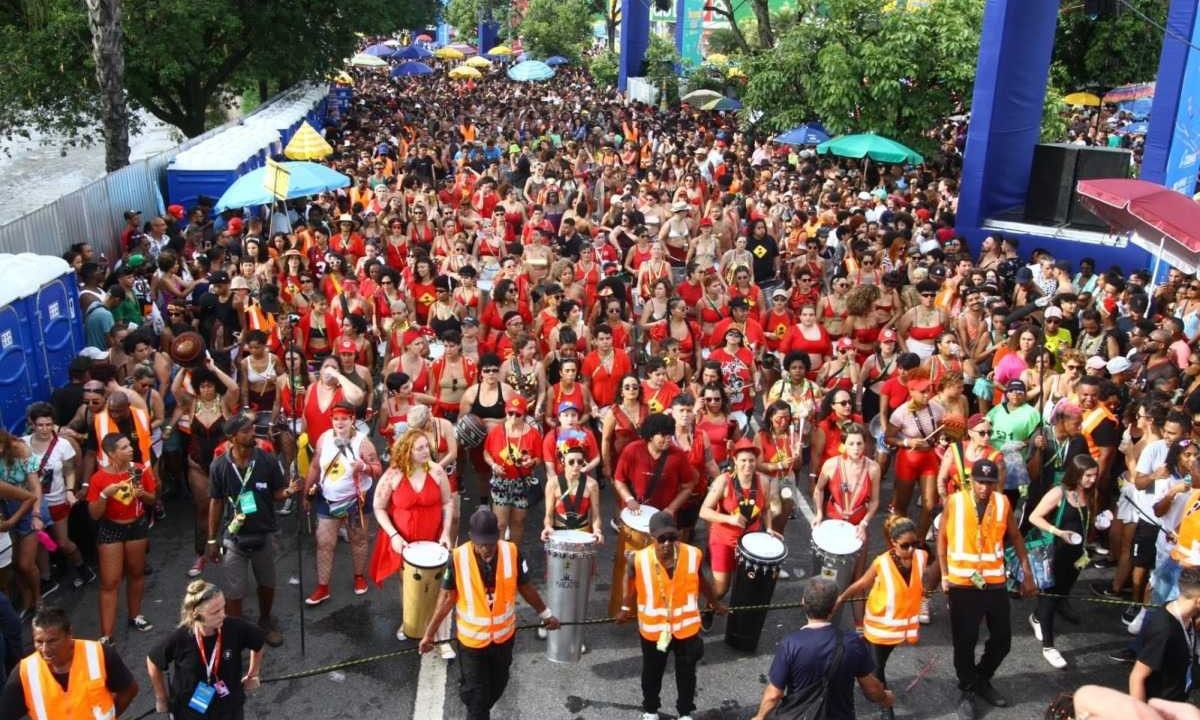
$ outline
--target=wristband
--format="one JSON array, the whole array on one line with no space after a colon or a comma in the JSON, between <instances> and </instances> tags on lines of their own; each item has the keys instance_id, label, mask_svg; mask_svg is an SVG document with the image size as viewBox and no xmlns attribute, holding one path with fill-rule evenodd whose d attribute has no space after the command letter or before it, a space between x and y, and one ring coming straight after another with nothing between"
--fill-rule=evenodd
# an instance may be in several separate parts
<instances>
[{"instance_id":1,"label":"wristband","mask_svg":"<svg viewBox=\"0 0 1200 720\"><path fill-rule=\"evenodd\" d=\"M546 620L554 616L549 607L546 607L539 615L539 619Z\"/></svg>"},{"instance_id":2,"label":"wristband","mask_svg":"<svg viewBox=\"0 0 1200 720\"><path fill-rule=\"evenodd\" d=\"M394 531L394 532L389 533L389 538L394 538L398 536L398 531Z\"/></svg>"},{"instance_id":3,"label":"wristband","mask_svg":"<svg viewBox=\"0 0 1200 720\"><path fill-rule=\"evenodd\" d=\"M622 605L620 608L621 611L629 612L633 612L631 607L626 605Z\"/></svg>"},{"instance_id":4,"label":"wristband","mask_svg":"<svg viewBox=\"0 0 1200 720\"><path fill-rule=\"evenodd\" d=\"M208 539L206 544L211 545L216 545L218 541L215 539Z\"/></svg>"}]
</instances>

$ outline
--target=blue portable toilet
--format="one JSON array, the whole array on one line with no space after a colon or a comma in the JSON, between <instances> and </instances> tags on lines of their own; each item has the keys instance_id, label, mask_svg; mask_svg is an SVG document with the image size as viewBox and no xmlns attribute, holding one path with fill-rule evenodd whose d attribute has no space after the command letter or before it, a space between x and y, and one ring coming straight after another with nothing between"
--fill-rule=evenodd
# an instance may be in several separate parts
<instances>
[{"instance_id":1,"label":"blue portable toilet","mask_svg":"<svg viewBox=\"0 0 1200 720\"><path fill-rule=\"evenodd\" d=\"M11 432L21 432L25 426L25 409L31 401L48 398L49 392L38 371L38 355L32 335L33 324L27 321L28 305L25 299L36 293L38 286L26 278L29 271L26 263L14 261L15 255L0 255L0 421Z\"/></svg>"},{"instance_id":2,"label":"blue portable toilet","mask_svg":"<svg viewBox=\"0 0 1200 720\"><path fill-rule=\"evenodd\" d=\"M30 322L38 371L47 393L68 383L69 364L85 346L81 311L79 307L76 275L70 265L58 257L23 253L14 258L38 284L37 292L24 299L29 311L26 317Z\"/></svg>"}]
</instances>

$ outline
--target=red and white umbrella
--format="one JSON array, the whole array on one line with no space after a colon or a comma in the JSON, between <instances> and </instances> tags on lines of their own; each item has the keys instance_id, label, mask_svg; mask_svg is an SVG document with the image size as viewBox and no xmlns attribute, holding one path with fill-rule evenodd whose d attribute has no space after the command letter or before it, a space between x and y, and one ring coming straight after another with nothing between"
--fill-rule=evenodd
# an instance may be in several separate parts
<instances>
[{"instance_id":1,"label":"red and white umbrella","mask_svg":"<svg viewBox=\"0 0 1200 720\"><path fill-rule=\"evenodd\" d=\"M1186 196L1160 185L1141 180L1119 179L1081 180L1077 185L1077 191L1081 197L1081 203L1115 230L1134 233L1131 242L1156 256L1156 276L1158 263L1163 261L1188 274L1195 273L1200 265L1200 204Z\"/></svg>"}]
</instances>

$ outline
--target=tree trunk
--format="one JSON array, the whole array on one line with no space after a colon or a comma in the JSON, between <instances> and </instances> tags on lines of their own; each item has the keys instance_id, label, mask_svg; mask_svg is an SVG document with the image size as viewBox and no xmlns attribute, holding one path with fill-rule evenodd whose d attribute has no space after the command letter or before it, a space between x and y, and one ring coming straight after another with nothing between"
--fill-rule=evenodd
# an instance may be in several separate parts
<instances>
[{"instance_id":1,"label":"tree trunk","mask_svg":"<svg viewBox=\"0 0 1200 720\"><path fill-rule=\"evenodd\" d=\"M100 89L102 123L106 149L106 171L112 172L128 165L130 156L129 133L129 114L124 88L123 33L121 19L121 0L86 0L89 26L92 38L92 52L98 84Z\"/></svg>"},{"instance_id":2,"label":"tree trunk","mask_svg":"<svg viewBox=\"0 0 1200 720\"><path fill-rule=\"evenodd\" d=\"M775 44L775 37L771 26L770 9L767 0L752 0L752 5L757 24L758 48L766 50L771 49Z\"/></svg>"},{"instance_id":3,"label":"tree trunk","mask_svg":"<svg viewBox=\"0 0 1200 720\"><path fill-rule=\"evenodd\" d=\"M752 50L745 36L737 22L732 0L721 0L724 8L719 7L714 4L715 0L709 0L705 9L724 17L728 20L731 32L740 49L746 54L750 54Z\"/></svg>"},{"instance_id":4,"label":"tree trunk","mask_svg":"<svg viewBox=\"0 0 1200 720\"><path fill-rule=\"evenodd\" d=\"M258 81L258 91L260 104L265 104L270 99L268 82L265 78Z\"/></svg>"}]
</instances>

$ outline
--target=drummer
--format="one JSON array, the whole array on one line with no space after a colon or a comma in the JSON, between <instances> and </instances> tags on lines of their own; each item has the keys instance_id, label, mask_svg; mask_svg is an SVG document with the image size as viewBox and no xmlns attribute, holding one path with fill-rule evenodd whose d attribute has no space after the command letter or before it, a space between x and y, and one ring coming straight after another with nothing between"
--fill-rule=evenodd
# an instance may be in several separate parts
<instances>
[{"instance_id":1,"label":"drummer","mask_svg":"<svg viewBox=\"0 0 1200 720\"><path fill-rule=\"evenodd\" d=\"M376 585L381 587L384 580L402 567L405 547L410 543L421 541L437 542L448 550L453 548L449 530L456 520L458 505L451 491L447 475L441 465L434 461L431 442L423 430L410 429L393 446L388 470L381 477L374 493L373 510L379 526L370 566L371 576ZM450 621L449 616L437 630L436 640L445 640L450 638ZM456 656L450 642L438 645L443 658L451 659ZM406 640L402 624L395 634L398 640Z\"/></svg>"},{"instance_id":2,"label":"drummer","mask_svg":"<svg viewBox=\"0 0 1200 720\"><path fill-rule=\"evenodd\" d=\"M825 461L821 467L813 491L815 509L812 523L814 531L824 520L837 520L853 525L857 539L865 546L871 520L879 508L880 498L880 466L866 451L866 430L861 424L853 423L842 432L841 452ZM853 578L861 576L866 568L866 554L860 552L856 557ZM861 624L863 615L861 602L853 605L856 624Z\"/></svg>"},{"instance_id":3,"label":"drummer","mask_svg":"<svg viewBox=\"0 0 1200 720\"><path fill-rule=\"evenodd\" d=\"M544 527L541 536L543 542L549 540L551 533L557 530L574 530L593 533L598 544L603 544L603 530L600 513L599 485L595 479L586 475L586 468L592 462L588 460L588 450L583 444L568 442L557 451L564 470L552 481L546 482Z\"/></svg>"},{"instance_id":4,"label":"drummer","mask_svg":"<svg viewBox=\"0 0 1200 720\"><path fill-rule=\"evenodd\" d=\"M547 487L557 483L558 478L564 471L562 451L569 445L577 445L584 451L587 462L582 472L586 475L591 475L600 462L600 451L594 435L585 428L580 426L582 408L572 400L566 400L558 403L556 429L546 432L543 441L542 456L545 462Z\"/></svg>"},{"instance_id":5,"label":"drummer","mask_svg":"<svg viewBox=\"0 0 1200 720\"><path fill-rule=\"evenodd\" d=\"M782 535L772 529L770 499L777 490L777 481L756 470L760 450L751 439L743 438L733 446L733 469L716 477L712 483L700 510L700 517L709 523L708 549L713 579L713 592L716 598L723 598L731 583L731 576L735 568L735 550L742 535L748 532L768 532L782 540ZM714 615L706 613L701 618L703 630L711 629Z\"/></svg>"},{"instance_id":6,"label":"drummer","mask_svg":"<svg viewBox=\"0 0 1200 720\"><path fill-rule=\"evenodd\" d=\"M905 517L893 514L885 521L884 532L890 547L874 559L865 573L842 592L838 599L839 604L847 603L869 589L863 633L875 660L875 675L883 686L887 685L885 670L889 656L896 647L904 642L916 644L919 632L918 616L923 596L923 579L927 570L936 574L937 565L929 563L928 551L922 549L915 522ZM881 710L881 720L892 720L895 716L891 707Z\"/></svg>"},{"instance_id":7,"label":"drummer","mask_svg":"<svg viewBox=\"0 0 1200 720\"><path fill-rule=\"evenodd\" d=\"M675 419L668 415L656 413L646 417L640 429L642 439L634 441L625 447L617 461L613 474L615 491L621 507L635 514L639 513L643 504L662 509L674 517L687 500L695 484L694 472L688 462L687 454L672 443L675 432Z\"/></svg>"},{"instance_id":8,"label":"drummer","mask_svg":"<svg viewBox=\"0 0 1200 720\"><path fill-rule=\"evenodd\" d=\"M909 400L895 409L888 419L885 440L889 446L899 449L895 466L895 490L889 511L893 514L907 514L915 484L919 484L922 495L921 513L918 522L918 534L926 533L931 523L933 509L938 500L936 482L940 463L934 449L945 411L939 404L930 402L930 381L927 375L913 372L907 382Z\"/></svg>"}]
</instances>

